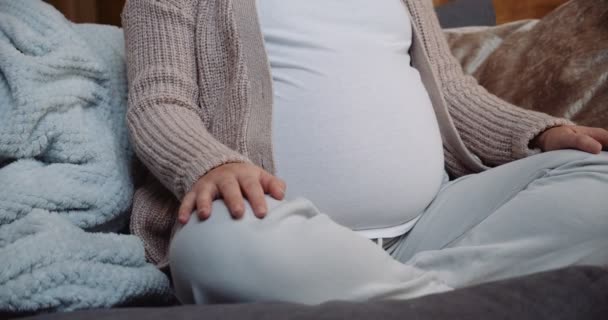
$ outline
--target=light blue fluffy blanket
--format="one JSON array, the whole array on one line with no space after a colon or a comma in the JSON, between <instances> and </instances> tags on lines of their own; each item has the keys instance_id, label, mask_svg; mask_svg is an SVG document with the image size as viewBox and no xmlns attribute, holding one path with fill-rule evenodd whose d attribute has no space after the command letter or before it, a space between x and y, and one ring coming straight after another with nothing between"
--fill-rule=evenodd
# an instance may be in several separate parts
<instances>
[{"instance_id":1,"label":"light blue fluffy blanket","mask_svg":"<svg viewBox=\"0 0 608 320\"><path fill-rule=\"evenodd\" d=\"M170 295L169 281L164 274L145 261L143 244L135 236L116 234L127 225L133 189L130 167L132 155L125 124L126 84L123 37L121 29L109 26L72 24L52 7L39 0L0 0L0 312L21 313L44 311L65 311L78 309L124 305L136 300L165 301Z\"/></svg>"}]
</instances>

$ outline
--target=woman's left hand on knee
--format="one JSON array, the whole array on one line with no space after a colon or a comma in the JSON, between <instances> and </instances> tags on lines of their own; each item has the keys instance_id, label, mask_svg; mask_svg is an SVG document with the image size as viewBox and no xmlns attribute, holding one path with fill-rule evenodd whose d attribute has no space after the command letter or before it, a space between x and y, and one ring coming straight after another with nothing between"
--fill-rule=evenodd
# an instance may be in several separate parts
<instances>
[{"instance_id":1,"label":"woman's left hand on knee","mask_svg":"<svg viewBox=\"0 0 608 320\"><path fill-rule=\"evenodd\" d=\"M608 150L608 131L604 129L591 127L566 125L551 128L544 131L531 141L531 147L535 148L537 147L544 151L549 151L565 149L575 149L595 154L599 154L603 150Z\"/></svg>"}]
</instances>

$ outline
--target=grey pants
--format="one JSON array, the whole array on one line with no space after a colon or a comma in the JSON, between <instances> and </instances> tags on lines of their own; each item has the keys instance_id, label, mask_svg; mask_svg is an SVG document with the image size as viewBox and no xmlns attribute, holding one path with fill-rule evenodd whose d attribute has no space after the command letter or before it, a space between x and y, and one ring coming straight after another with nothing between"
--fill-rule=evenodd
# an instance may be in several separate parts
<instances>
[{"instance_id":1,"label":"grey pants","mask_svg":"<svg viewBox=\"0 0 608 320\"><path fill-rule=\"evenodd\" d=\"M178 298L184 303L279 301L313 304L334 300L405 299L489 281L496 280L573 265L608 265L608 152L597 155L571 150L563 150L536 155L476 174L445 183L434 200L411 231L385 250L373 242L348 229L333 222L327 215L320 213L311 201L301 197L279 201L267 196L269 215L261 220L254 217L247 201L245 219L234 221L221 199L214 200L211 219L201 222L194 214L186 225L175 230L170 247L170 266Z\"/></svg>"}]
</instances>

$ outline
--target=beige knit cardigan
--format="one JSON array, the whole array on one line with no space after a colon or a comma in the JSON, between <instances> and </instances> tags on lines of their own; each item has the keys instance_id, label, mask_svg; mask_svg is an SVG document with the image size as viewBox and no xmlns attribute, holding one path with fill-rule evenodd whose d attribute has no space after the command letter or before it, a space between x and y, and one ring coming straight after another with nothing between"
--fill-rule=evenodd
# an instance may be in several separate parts
<instances>
[{"instance_id":1,"label":"beige knit cardigan","mask_svg":"<svg viewBox=\"0 0 608 320\"><path fill-rule=\"evenodd\" d=\"M271 123L273 100L271 73L264 45L254 0L129 0L122 15L126 41L129 87L128 126L136 154L145 166L144 178L138 183L134 197L131 231L143 240L148 259L160 268L168 267L167 250L180 200L199 178L215 167L232 162L249 162L275 173L271 135ZM573 123L567 120L523 109L509 104L488 93L472 77L464 75L461 67L451 54L435 14L431 0L403 0L413 23L412 64L419 72L432 101L442 134L447 170L453 178L477 172L540 152L529 147L530 140L549 127Z\"/></svg>"}]
</instances>

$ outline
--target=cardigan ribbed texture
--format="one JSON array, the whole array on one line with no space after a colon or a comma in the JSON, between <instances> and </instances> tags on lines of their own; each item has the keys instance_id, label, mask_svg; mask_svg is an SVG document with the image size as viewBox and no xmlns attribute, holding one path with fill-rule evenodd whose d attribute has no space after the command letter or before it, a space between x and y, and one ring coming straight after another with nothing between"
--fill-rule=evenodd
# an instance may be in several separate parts
<instances>
[{"instance_id":1,"label":"cardigan ribbed texture","mask_svg":"<svg viewBox=\"0 0 608 320\"><path fill-rule=\"evenodd\" d=\"M148 259L160 268L168 267L167 253L170 237L180 200L199 178L214 168L227 163L240 162L253 163L274 174L271 132L272 108L272 80L254 0L128 0L123 15L128 65L129 99L127 122L135 152L147 170L134 196L131 231L144 241ZM453 178L483 170L538 153L540 149L529 149L530 140L550 127L575 123L567 120L513 106L489 93L470 76L466 75L451 53L435 14L431 0L403 0L411 16L414 32L411 53L413 66L418 69L435 109L444 143L446 168Z\"/></svg>"}]
</instances>

